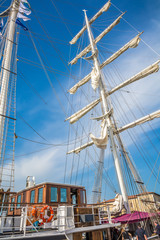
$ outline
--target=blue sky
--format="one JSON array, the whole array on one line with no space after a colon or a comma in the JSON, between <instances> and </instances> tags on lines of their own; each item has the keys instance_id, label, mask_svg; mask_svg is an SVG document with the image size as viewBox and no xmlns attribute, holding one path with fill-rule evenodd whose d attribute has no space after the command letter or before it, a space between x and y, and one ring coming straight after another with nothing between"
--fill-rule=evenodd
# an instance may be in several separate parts
<instances>
[{"instance_id":1,"label":"blue sky","mask_svg":"<svg viewBox=\"0 0 160 240\"><path fill-rule=\"evenodd\" d=\"M21 29L20 34L18 52L17 106L17 115L16 134L19 136L16 141L15 165L16 169L15 184L15 190L19 190L25 186L25 180L28 175L35 175L37 183L47 181L60 182L64 182L64 174L67 146L62 143L67 143L69 126L70 125L63 120L71 113L67 98L74 101L76 111L81 107L85 105L81 94L70 97L66 90L75 82L88 72L89 66L79 72L79 66L68 67L68 61L74 57L77 50L77 46L70 46L69 42L82 26L84 22L84 15L82 10L86 8L89 19L105 4L105 0L77 0L76 2L71 0L60 0L30 1L31 7L33 10L30 16L31 21L27 22L27 26L30 30L34 41L44 65L49 67L53 72L47 71L49 77L52 82L54 89L52 89L42 68L29 34ZM144 32L142 36L143 41L136 49L132 49L125 53L115 64L123 78L118 80L115 70L111 73L117 84L125 80L159 59L160 26L160 2L157 0L152 1L150 0L133 1L125 0L120 1L116 0L111 0L113 4L108 12L104 14L93 26L93 34L96 36L115 19L120 15L119 9L127 12L123 17L129 24L122 20L102 41L103 44L98 46L102 53L101 60L108 57L131 39L137 34L136 30ZM122 134L125 144L131 153L140 174L148 186L149 191L155 191L160 194L159 182L156 186L156 178L150 175L150 171L146 164L147 160L153 167L158 156L160 128L159 119L152 121L151 126L146 123L143 129L139 127ZM160 73L156 74L140 81L125 89L129 89L130 93L122 92L123 96L116 94L112 98L113 102L120 101L128 120L133 121L135 118L128 108L125 102L127 101L137 118L160 109L159 96L160 85L159 81ZM93 182L92 162L87 161L90 169L85 168L82 182L83 163L83 153L77 178L77 156L74 160L71 156L68 160L66 179L66 183L78 184L82 184L86 186L87 190L91 191ZM106 152L105 168L109 171L110 178L114 179L115 175L112 158L109 153L109 148ZM123 125L123 113L117 103L117 108L115 111L117 122L120 126ZM111 198L115 194L103 182L103 194L102 198ZM50 146L35 143L21 139L21 137L45 143L63 144L62 146L45 149ZM133 143L130 136L134 135L135 141L144 150L144 159ZM41 138L19 118L19 113L46 141ZM23 75L25 80L32 84L33 88L37 91L40 97L32 90L20 76L19 73ZM160 160L158 159L154 169L156 174L158 174L158 168L160 164ZM110 69L106 68L106 75L116 66L112 65ZM137 106L138 101L144 113L140 112ZM72 169L74 161L73 174L72 180L69 176ZM75 81L70 75L70 70L77 79ZM7 0L3 5L3 9L10 3ZM115 186L118 190L117 180L113 180ZM76 137L71 134L71 140ZM147 45L151 46L154 50L148 47ZM86 44L87 39L82 43Z\"/></svg>"}]
</instances>

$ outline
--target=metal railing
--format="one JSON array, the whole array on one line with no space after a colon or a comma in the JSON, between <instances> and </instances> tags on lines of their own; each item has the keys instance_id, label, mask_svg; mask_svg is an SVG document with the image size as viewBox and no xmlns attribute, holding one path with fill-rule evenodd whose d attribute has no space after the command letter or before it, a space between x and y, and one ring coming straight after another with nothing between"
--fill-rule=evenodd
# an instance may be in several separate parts
<instances>
[{"instance_id":1,"label":"metal railing","mask_svg":"<svg viewBox=\"0 0 160 240\"><path fill-rule=\"evenodd\" d=\"M46 229L61 233L67 230L76 228L80 227L91 226L95 226L101 224L104 219L109 222L112 222L108 218L109 213L101 210L103 209L94 206L88 207L75 207L71 206L61 205L57 207L49 207L44 208L44 206L31 206L25 205L27 206L22 206L14 203L7 206L6 205L3 207L3 211L1 211L0 222L0 234L7 233L20 233L25 236L27 233L43 231L44 229L46 232Z\"/></svg>"}]
</instances>

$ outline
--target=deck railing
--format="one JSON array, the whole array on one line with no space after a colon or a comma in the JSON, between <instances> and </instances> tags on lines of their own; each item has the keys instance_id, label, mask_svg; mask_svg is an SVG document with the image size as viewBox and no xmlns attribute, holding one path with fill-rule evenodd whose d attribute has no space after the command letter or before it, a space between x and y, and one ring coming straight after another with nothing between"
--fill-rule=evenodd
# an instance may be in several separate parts
<instances>
[{"instance_id":1,"label":"deck railing","mask_svg":"<svg viewBox=\"0 0 160 240\"><path fill-rule=\"evenodd\" d=\"M12 206L4 206L1 212L0 221L0 232L1 234L9 232L16 233L20 232L24 234L24 236L29 232L37 232L49 229L56 232L64 232L68 230L80 227L84 227L100 225L104 219L109 222L112 220L108 219L109 213L104 211L100 208L92 206L88 207L77 207L71 206L61 205L57 207L52 207L34 206L22 206L18 204L12 204Z\"/></svg>"}]
</instances>

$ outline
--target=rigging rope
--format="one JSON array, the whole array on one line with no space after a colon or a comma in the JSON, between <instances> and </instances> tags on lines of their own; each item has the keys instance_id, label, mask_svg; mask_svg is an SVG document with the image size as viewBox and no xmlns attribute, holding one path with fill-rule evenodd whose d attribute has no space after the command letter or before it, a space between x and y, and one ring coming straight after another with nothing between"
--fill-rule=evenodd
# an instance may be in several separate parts
<instances>
[{"instance_id":1,"label":"rigging rope","mask_svg":"<svg viewBox=\"0 0 160 240\"><path fill-rule=\"evenodd\" d=\"M160 54L156 51L148 44L142 39L142 36L141 39L145 45L149 48L157 55L158 55L159 58L160 56ZM123 17L121 18L132 28L138 33L141 33L131 24ZM122 13L123 13L117 6L112 3L111 3L116 9Z\"/></svg>"},{"instance_id":2,"label":"rigging rope","mask_svg":"<svg viewBox=\"0 0 160 240\"><path fill-rule=\"evenodd\" d=\"M60 18L66 27L71 36L73 37L71 32L64 20L64 19L61 14L59 10L57 8L54 2L52 1L54 0L51 0L51 2L56 10Z\"/></svg>"},{"instance_id":3,"label":"rigging rope","mask_svg":"<svg viewBox=\"0 0 160 240\"><path fill-rule=\"evenodd\" d=\"M44 99L37 91L33 86L26 78L27 77L24 77L23 73L19 71L19 75L23 80L29 87L36 95L37 96L39 97L44 104L48 105L48 104Z\"/></svg>"},{"instance_id":4,"label":"rigging rope","mask_svg":"<svg viewBox=\"0 0 160 240\"><path fill-rule=\"evenodd\" d=\"M156 191L156 187L159 175L160 171L160 166L159 164L159 168L156 181L154 189L154 193Z\"/></svg>"},{"instance_id":5,"label":"rigging rope","mask_svg":"<svg viewBox=\"0 0 160 240\"><path fill-rule=\"evenodd\" d=\"M125 100L125 99L124 100L128 107L130 111L131 111L131 110L128 104ZM121 80L122 78L117 71L119 77L120 77ZM122 108L121 104L119 104L121 109L122 109ZM123 96L121 92L122 97L124 98ZM124 110L123 113L124 115ZM113 77L112 76L112 78L113 78ZM110 83L109 82L109 84L110 84ZM118 100L118 102L119 102L119 101Z\"/></svg>"},{"instance_id":6,"label":"rigging rope","mask_svg":"<svg viewBox=\"0 0 160 240\"><path fill-rule=\"evenodd\" d=\"M24 123L29 127L40 137L44 140L47 141L44 137L35 130L26 120L22 117L20 113L17 112L17 114L21 120L23 120Z\"/></svg>"},{"instance_id":7,"label":"rigging rope","mask_svg":"<svg viewBox=\"0 0 160 240\"><path fill-rule=\"evenodd\" d=\"M146 185L147 186L149 182L154 170L160 155L160 152L159 152L154 165L150 175L148 179L148 181ZM158 173L157 176L156 181L157 183L158 177Z\"/></svg>"}]
</instances>

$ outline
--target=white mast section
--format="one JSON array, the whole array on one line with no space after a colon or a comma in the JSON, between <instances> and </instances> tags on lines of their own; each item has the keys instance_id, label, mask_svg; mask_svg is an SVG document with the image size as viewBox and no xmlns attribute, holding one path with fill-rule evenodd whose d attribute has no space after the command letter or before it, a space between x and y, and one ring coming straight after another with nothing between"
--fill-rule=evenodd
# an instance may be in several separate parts
<instances>
[{"instance_id":1,"label":"white mast section","mask_svg":"<svg viewBox=\"0 0 160 240\"><path fill-rule=\"evenodd\" d=\"M106 116L105 120L106 120L110 138L111 144L113 151L114 160L117 174L121 191L123 198L125 207L126 207L127 212L130 212L128 201L128 198L126 188L124 183L122 171L120 162L117 151L116 145L114 140L114 136L113 132L111 119L110 116ZM85 17L87 28L88 33L91 46L94 64L95 68L97 72L100 76L99 83L99 89L102 100L103 112L105 114L107 114L110 109L109 110L109 105L105 96L106 96L106 94L104 86L102 79L101 71L100 70L100 66L99 62L95 53L96 50L94 44L90 27L86 12L85 10ZM103 159L100 159L98 162L102 164L98 167L100 168L104 163L104 153L105 149L101 149L101 152L100 157L101 155ZM99 192L101 193L100 189L101 189L101 185L100 187ZM101 184L103 183L101 182L100 182Z\"/></svg>"},{"instance_id":2,"label":"white mast section","mask_svg":"<svg viewBox=\"0 0 160 240\"><path fill-rule=\"evenodd\" d=\"M146 188L143 181L142 180L138 172L137 171L137 170L132 161L132 159L130 159L130 157L123 144L120 136L118 132L116 135L116 136L122 149L122 153L126 159L127 162L134 178L134 180L136 183L136 184L138 187L140 193L142 192L146 192Z\"/></svg>"},{"instance_id":3,"label":"white mast section","mask_svg":"<svg viewBox=\"0 0 160 240\"><path fill-rule=\"evenodd\" d=\"M1 77L2 75L0 94L0 157L3 157L2 156L3 139L4 135L4 128L5 118L7 110L7 103L8 91L11 67L12 51L14 41L15 27L17 16L19 8L20 0L14 0L9 12L10 13L9 18L7 30L7 33L5 45L3 60L3 67L1 70ZM3 171L4 164L1 158L0 180L0 186L1 188Z\"/></svg>"}]
</instances>

